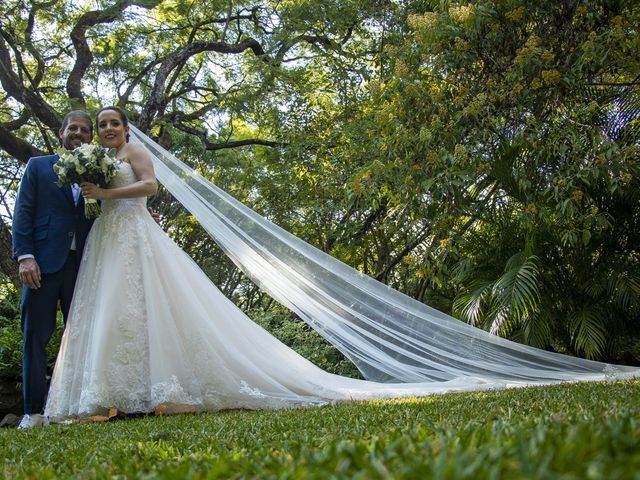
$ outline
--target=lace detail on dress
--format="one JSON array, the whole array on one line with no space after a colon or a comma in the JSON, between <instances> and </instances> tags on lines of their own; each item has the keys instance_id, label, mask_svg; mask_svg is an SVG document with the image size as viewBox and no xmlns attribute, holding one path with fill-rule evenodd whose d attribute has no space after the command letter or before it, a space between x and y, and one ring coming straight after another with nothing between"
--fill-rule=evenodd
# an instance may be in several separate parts
<instances>
[{"instance_id":1,"label":"lace detail on dress","mask_svg":"<svg viewBox=\"0 0 640 480\"><path fill-rule=\"evenodd\" d=\"M629 380L636 379L640 378L640 371L637 370L625 371L618 367L608 364L603 369L605 380L615 381L618 380Z\"/></svg>"},{"instance_id":2,"label":"lace detail on dress","mask_svg":"<svg viewBox=\"0 0 640 480\"><path fill-rule=\"evenodd\" d=\"M172 375L169 381L157 383L152 386L151 392L152 404L155 406L165 403L171 403L197 405L200 402L197 402L189 395L185 392L176 375Z\"/></svg>"},{"instance_id":3,"label":"lace detail on dress","mask_svg":"<svg viewBox=\"0 0 640 480\"><path fill-rule=\"evenodd\" d=\"M246 394L253 397L263 398L267 397L257 388L251 388L249 384L245 381L243 379L240 383L241 387L239 390L239 393Z\"/></svg>"},{"instance_id":4,"label":"lace detail on dress","mask_svg":"<svg viewBox=\"0 0 640 480\"><path fill-rule=\"evenodd\" d=\"M619 377L620 371L620 370L613 366L609 364L607 364L603 369L604 377L605 375L605 380L615 380Z\"/></svg>"},{"instance_id":5,"label":"lace detail on dress","mask_svg":"<svg viewBox=\"0 0 640 480\"><path fill-rule=\"evenodd\" d=\"M88 237L79 274L64 342L69 344L70 354L61 355L63 368L56 391L66 392L63 396L75 400L65 408L63 400L51 395L47 407L55 415L58 399L64 415L72 412L80 415L93 414L110 407L115 407L128 412L148 411L152 404L150 378L148 328L143 275L139 263L140 256L152 256L148 230L150 217L146 209L146 198L102 201L102 211ZM116 176L110 181L110 187L126 186L137 180L131 166L125 162L120 162ZM106 341L97 346L91 336L96 329ZM81 381L66 372L81 371ZM95 363L89 362L85 352L95 355ZM117 285L118 295L109 294L109 285L114 292Z\"/></svg>"}]
</instances>

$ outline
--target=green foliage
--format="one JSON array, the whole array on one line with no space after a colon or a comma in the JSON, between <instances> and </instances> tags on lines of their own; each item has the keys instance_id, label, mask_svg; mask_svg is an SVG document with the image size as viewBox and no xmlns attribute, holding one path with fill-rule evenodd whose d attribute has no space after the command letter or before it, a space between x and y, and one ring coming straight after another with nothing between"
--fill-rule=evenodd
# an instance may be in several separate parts
<instances>
[{"instance_id":1,"label":"green foliage","mask_svg":"<svg viewBox=\"0 0 640 480\"><path fill-rule=\"evenodd\" d=\"M385 51L390 71L379 81L369 83L373 105L369 115L370 136L353 141L370 142L379 153L364 168L368 189L383 194L390 211L399 212L415 233L423 228L429 233L406 260L406 273L414 278L422 297L440 293L453 297L454 310L468 321L499 334L542 347L594 358L610 358L620 344L634 344L640 336L639 292L634 286L640 276L637 250L640 213L638 182L638 111L639 37L633 25L640 15L637 2L564 3L519 1L507 2L477 1L459 4L426 1L410 5L402 35L389 38ZM353 187L358 196L363 176L354 176ZM395 226L385 222L385 232L394 232ZM394 242L407 245L395 232ZM626 351L627 361L638 362Z\"/></svg>"},{"instance_id":2,"label":"green foliage","mask_svg":"<svg viewBox=\"0 0 640 480\"><path fill-rule=\"evenodd\" d=\"M462 269L457 269L460 273L457 280L463 283L470 281L470 293L459 296L454 304L455 308L459 309L461 316L470 323L487 328L493 333L506 336L515 328L510 322L524 323L537 311L540 301L537 278L539 271L537 264L538 259L534 256L527 257L521 252L511 257L507 263L504 273L494 281L477 278L474 270L468 269L462 273ZM468 276L472 274L474 278L470 280ZM462 262L458 265L464 265L469 262Z\"/></svg>"},{"instance_id":3,"label":"green foliage","mask_svg":"<svg viewBox=\"0 0 640 480\"><path fill-rule=\"evenodd\" d=\"M483 479L488 478L538 479L559 478L635 478L640 468L639 382L628 381L514 389L506 391L439 395L417 399L352 403L318 408L277 411L230 411L197 415L139 419L87 425L61 425L27 431L4 430L0 432L1 476L8 478L250 478L360 478L364 479L419 478Z\"/></svg>"},{"instance_id":4,"label":"green foliage","mask_svg":"<svg viewBox=\"0 0 640 480\"><path fill-rule=\"evenodd\" d=\"M22 341L20 307L20 300L21 292L11 283L0 284L0 377L20 383L22 376ZM59 348L63 330L63 324L61 314L59 314L56 328L51 340L47 346L48 368L52 371Z\"/></svg>"},{"instance_id":5,"label":"green foliage","mask_svg":"<svg viewBox=\"0 0 640 480\"><path fill-rule=\"evenodd\" d=\"M20 295L19 290L11 283L0 284L0 377L18 381L21 377L22 347L22 338L20 326L20 306L19 308Z\"/></svg>"},{"instance_id":6,"label":"green foliage","mask_svg":"<svg viewBox=\"0 0 640 480\"><path fill-rule=\"evenodd\" d=\"M362 378L361 374L353 364L309 326L301 320L292 318L292 314L280 307L266 311L256 311L248 313L250 317L282 342L294 350L306 359L312 362L321 368L335 374L356 378Z\"/></svg>"},{"instance_id":7,"label":"green foliage","mask_svg":"<svg viewBox=\"0 0 640 480\"><path fill-rule=\"evenodd\" d=\"M604 360L640 364L640 181L639 142L640 6L631 0L579 2L474 0L460 3L425 0L406 2L356 0L261 2L188 2L146 1L86 30L93 57L82 83L89 112L106 103L120 103L137 123L147 111L149 133L198 171L262 215L329 254L415 298L495 333L543 348ZM67 97L67 80L77 53L69 34L87 9L68 10L64 1L33 5L11 0L1 21L10 64L34 93L6 94L7 101L0 106L0 120L11 132L47 151L56 144L55 129L46 129L42 112L20 102L41 96L59 115L76 104ZM245 310L281 318L266 295L242 276L167 193L162 191L151 205L162 213L165 230L200 264L222 291ZM256 40L265 54L206 51L160 66L187 47L206 42L236 44L249 38ZM210 145L255 138L269 142L246 147L214 149ZM289 339L303 325L264 320ZM307 352L322 364L324 356L312 345ZM26 34L31 26L47 35Z\"/></svg>"}]
</instances>

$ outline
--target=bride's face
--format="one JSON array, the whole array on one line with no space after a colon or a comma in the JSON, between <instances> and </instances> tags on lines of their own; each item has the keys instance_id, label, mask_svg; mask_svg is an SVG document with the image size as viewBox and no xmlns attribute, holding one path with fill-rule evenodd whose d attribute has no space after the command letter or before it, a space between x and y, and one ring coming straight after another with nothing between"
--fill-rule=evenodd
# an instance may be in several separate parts
<instances>
[{"instance_id":1,"label":"bride's face","mask_svg":"<svg viewBox=\"0 0 640 480\"><path fill-rule=\"evenodd\" d=\"M106 148L117 148L126 143L126 137L129 129L124 124L118 112L111 110L105 110L99 114L97 121L97 132L101 142Z\"/></svg>"}]
</instances>

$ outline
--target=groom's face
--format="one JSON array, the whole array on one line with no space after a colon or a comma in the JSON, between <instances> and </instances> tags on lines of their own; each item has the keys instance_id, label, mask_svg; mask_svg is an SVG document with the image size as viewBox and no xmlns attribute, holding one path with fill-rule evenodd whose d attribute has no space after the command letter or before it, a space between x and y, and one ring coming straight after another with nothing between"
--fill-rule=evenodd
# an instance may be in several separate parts
<instances>
[{"instance_id":1,"label":"groom's face","mask_svg":"<svg viewBox=\"0 0 640 480\"><path fill-rule=\"evenodd\" d=\"M59 132L59 136L65 149L72 150L78 147L82 144L87 144L91 142L92 138L92 126L85 118L79 117L71 117L63 128Z\"/></svg>"}]
</instances>

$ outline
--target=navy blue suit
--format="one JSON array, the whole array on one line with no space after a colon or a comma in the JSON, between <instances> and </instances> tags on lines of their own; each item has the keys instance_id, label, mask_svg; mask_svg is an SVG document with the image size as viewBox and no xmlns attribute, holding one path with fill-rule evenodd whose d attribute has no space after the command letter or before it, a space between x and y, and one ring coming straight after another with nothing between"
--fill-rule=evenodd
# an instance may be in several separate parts
<instances>
[{"instance_id":1,"label":"navy blue suit","mask_svg":"<svg viewBox=\"0 0 640 480\"><path fill-rule=\"evenodd\" d=\"M56 185L57 177L52 167L59 157L55 155L30 158L21 182L16 202L12 224L13 254L16 259L25 254L33 255L41 270L41 288L33 289L23 286L21 305L23 342L23 380L24 414L42 413L46 396L46 346L55 329L57 310L59 304L66 322L81 256L92 222L84 217L84 202L81 196L76 206L70 186L60 187ZM75 234L76 252L69 251Z\"/></svg>"}]
</instances>

